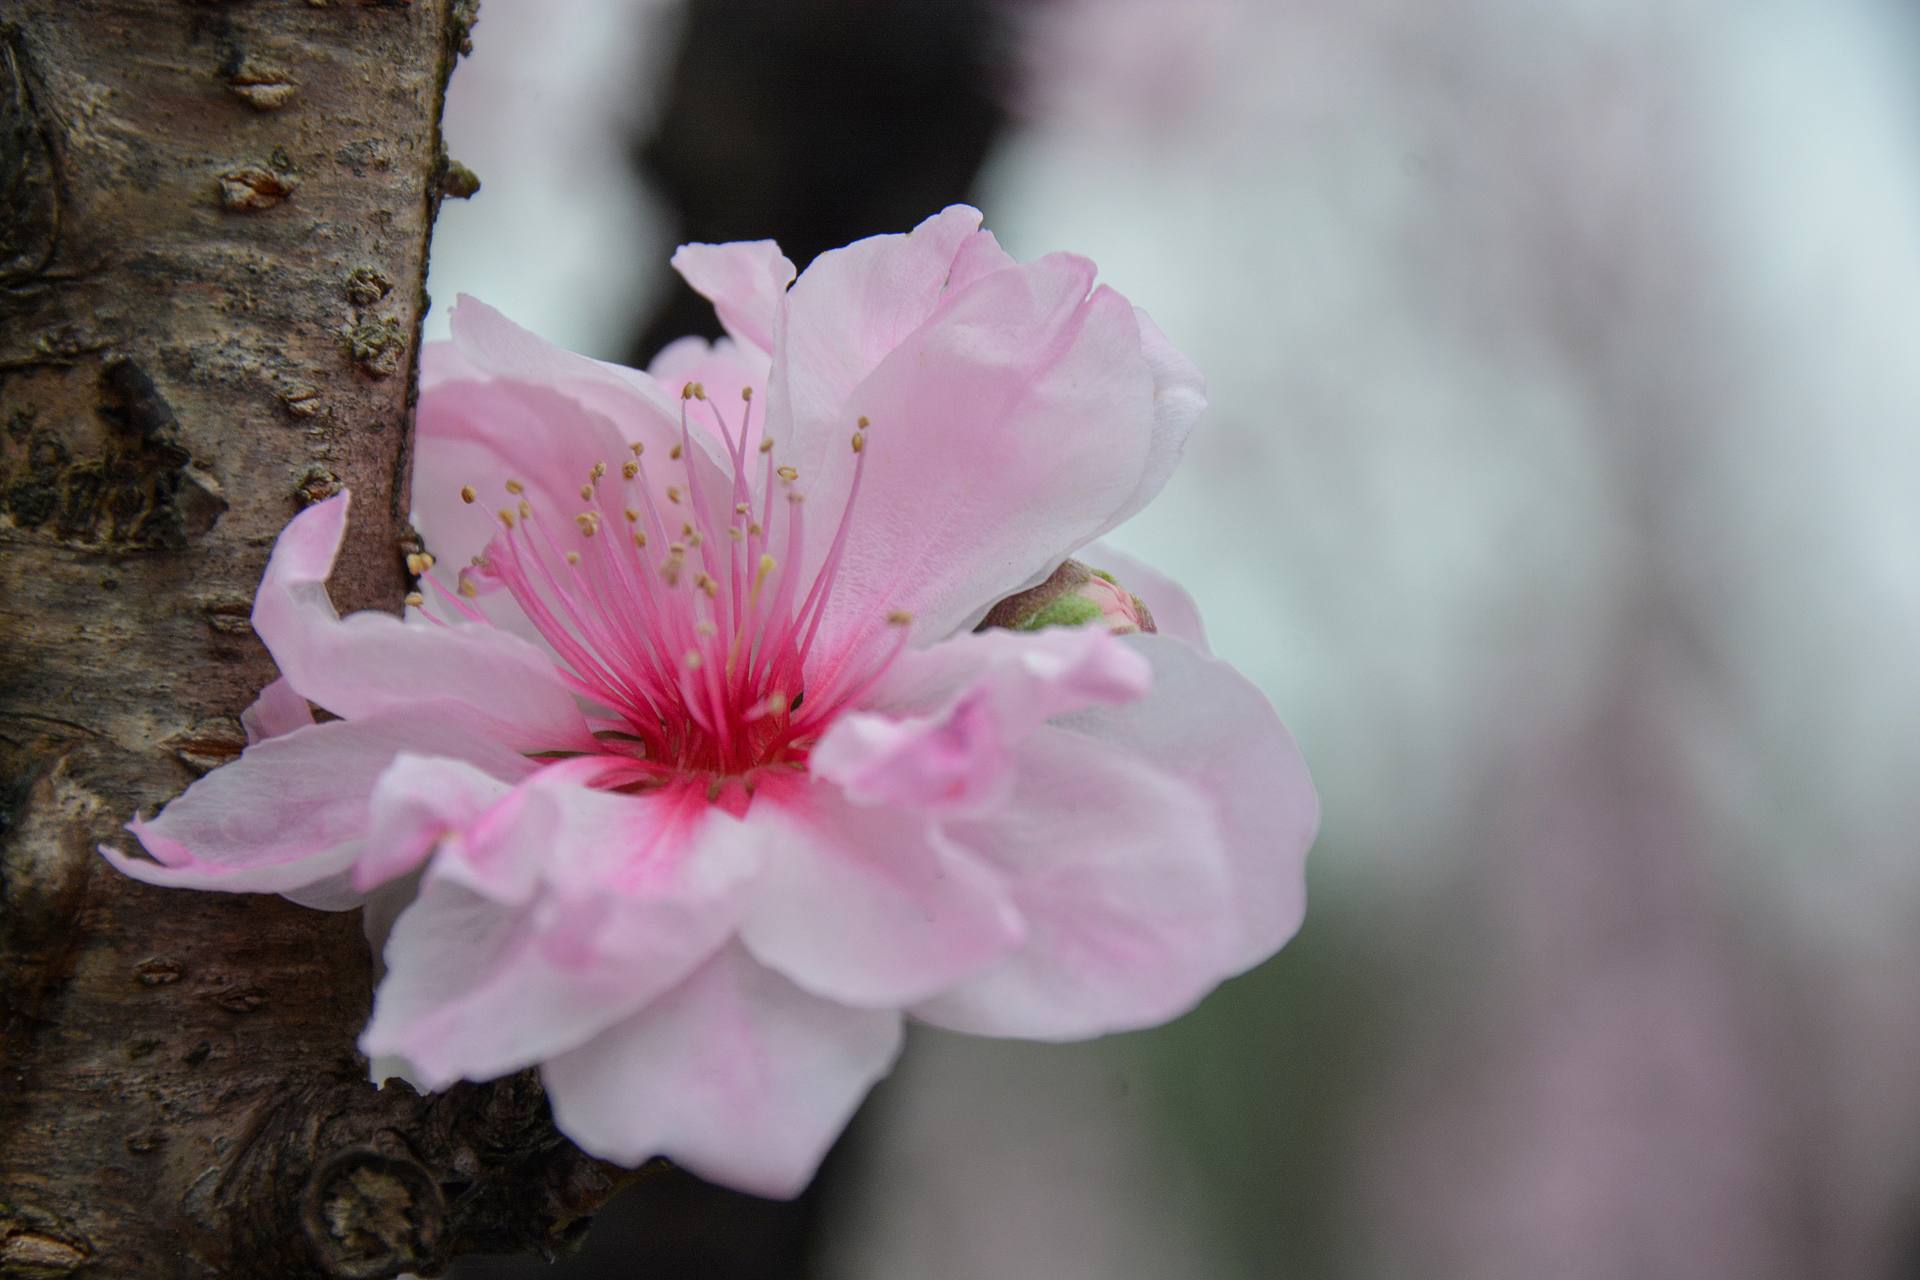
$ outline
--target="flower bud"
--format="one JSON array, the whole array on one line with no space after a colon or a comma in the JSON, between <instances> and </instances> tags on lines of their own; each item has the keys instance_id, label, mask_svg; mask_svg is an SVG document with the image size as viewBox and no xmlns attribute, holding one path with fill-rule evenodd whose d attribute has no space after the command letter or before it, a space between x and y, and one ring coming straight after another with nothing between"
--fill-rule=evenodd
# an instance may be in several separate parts
<instances>
[{"instance_id":1,"label":"flower bud","mask_svg":"<svg viewBox=\"0 0 1920 1280\"><path fill-rule=\"evenodd\" d=\"M1099 625L1118 635L1156 631L1151 614L1139 597L1127 591L1111 574L1067 559L1043 584L1002 600L989 611L979 629L994 627L1031 631L1053 626Z\"/></svg>"}]
</instances>

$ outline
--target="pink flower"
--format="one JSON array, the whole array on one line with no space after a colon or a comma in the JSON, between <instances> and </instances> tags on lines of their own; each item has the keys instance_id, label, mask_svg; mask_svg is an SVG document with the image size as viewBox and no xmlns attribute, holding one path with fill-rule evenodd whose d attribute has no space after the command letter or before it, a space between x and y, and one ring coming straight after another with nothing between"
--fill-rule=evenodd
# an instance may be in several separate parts
<instances>
[{"instance_id":1,"label":"pink flower","mask_svg":"<svg viewBox=\"0 0 1920 1280\"><path fill-rule=\"evenodd\" d=\"M423 587L406 616L335 614L324 587L349 512L344 494L299 515L277 541L252 616L283 675L248 716L258 742L133 830L154 860L105 851L128 874L158 884L282 893L319 906L346 907L374 892L411 894L384 948L386 970L361 1047L429 1089L540 1065L560 1127L588 1151L629 1164L662 1153L707 1177L765 1195L794 1194L900 1045L902 1016L982 1034L1065 1040L1162 1022L1279 947L1298 926L1317 803L1297 750L1257 689L1208 653L1191 603L1176 586L1092 541L1146 503L1168 475L1204 402L1199 377L1143 315L1067 254L1017 265L965 207L822 256L798 279L772 242L684 246L673 263L715 306L732 340L675 343L645 375L556 350L470 299L453 313L453 342L427 351L419 411L414 520L442 563L416 557ZM1120 638L1104 626L974 630L991 606L1044 580L1074 553L1141 594L1161 629Z\"/></svg>"}]
</instances>

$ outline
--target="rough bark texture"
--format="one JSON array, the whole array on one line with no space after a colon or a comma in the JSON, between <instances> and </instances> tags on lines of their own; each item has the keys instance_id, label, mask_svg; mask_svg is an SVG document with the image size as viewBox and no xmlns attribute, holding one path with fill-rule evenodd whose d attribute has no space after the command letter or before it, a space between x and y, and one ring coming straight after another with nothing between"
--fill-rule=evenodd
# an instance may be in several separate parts
<instances>
[{"instance_id":1,"label":"rough bark texture","mask_svg":"<svg viewBox=\"0 0 1920 1280\"><path fill-rule=\"evenodd\" d=\"M246 619L272 538L301 504L350 484L356 516L334 584L342 607L394 606L404 590L406 440L429 228L447 177L437 129L445 80L473 15L469 0L4 0L0 10L0 834L0 1277L383 1276L436 1269L457 1251L539 1248L559 1239L617 1178L554 1135L538 1085L524 1077L426 1099L369 1086L352 1044L368 1010L369 956L355 915L308 912L276 899L156 890L117 876L93 852L136 810L150 811L244 743L236 716L273 672Z\"/></svg>"}]
</instances>

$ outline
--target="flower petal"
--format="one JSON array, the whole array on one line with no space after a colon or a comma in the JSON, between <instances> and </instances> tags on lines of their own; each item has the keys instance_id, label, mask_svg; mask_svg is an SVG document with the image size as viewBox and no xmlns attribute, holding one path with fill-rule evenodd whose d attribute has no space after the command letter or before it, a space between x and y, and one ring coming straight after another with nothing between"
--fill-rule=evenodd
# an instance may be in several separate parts
<instances>
[{"instance_id":1,"label":"flower petal","mask_svg":"<svg viewBox=\"0 0 1920 1280\"><path fill-rule=\"evenodd\" d=\"M834 787L795 780L775 790L763 784L745 820L759 838L764 860L741 931L741 939L755 957L818 996L861 1007L899 1006L925 997L984 967L1019 943L1023 928L996 875L943 837L929 820L906 812L853 806Z\"/></svg>"},{"instance_id":2,"label":"flower petal","mask_svg":"<svg viewBox=\"0 0 1920 1280\"><path fill-rule=\"evenodd\" d=\"M369 835L366 852L353 869L354 886L363 893L416 870L443 840L460 839L463 829L515 789L511 784L459 760L403 753L378 777L369 802Z\"/></svg>"},{"instance_id":3,"label":"flower petal","mask_svg":"<svg viewBox=\"0 0 1920 1280\"><path fill-rule=\"evenodd\" d=\"M922 324L941 301L957 252L978 230L982 216L976 209L955 205L920 223L910 232L869 237L819 255L791 286L775 337L770 431L782 447L783 460L798 467L804 477L818 474L834 446L842 447L852 420L841 421L847 397L904 340Z\"/></svg>"},{"instance_id":4,"label":"flower petal","mask_svg":"<svg viewBox=\"0 0 1920 1280\"><path fill-rule=\"evenodd\" d=\"M794 264L783 255L775 241L761 241L714 244L692 243L679 246L670 263L693 289L713 303L722 324L736 341L756 347L762 353L773 352L776 318L788 287L795 277Z\"/></svg>"},{"instance_id":5,"label":"flower petal","mask_svg":"<svg viewBox=\"0 0 1920 1280\"><path fill-rule=\"evenodd\" d=\"M591 1041L546 1063L542 1072L559 1128L589 1153L630 1166L661 1154L702 1177L761 1196L791 1197L803 1190L830 1146L872 1085L889 1070L901 1043L900 1017L894 1010L856 1010L809 995L732 947L717 954L675 989Z\"/></svg>"},{"instance_id":6,"label":"flower petal","mask_svg":"<svg viewBox=\"0 0 1920 1280\"><path fill-rule=\"evenodd\" d=\"M1160 1023L1188 1009L1227 975L1239 945L1233 923L1232 882L1217 836L1211 803L1194 788L1111 746L1058 729L1042 728L1018 749L1018 784L1005 805L993 814L949 821L944 830L1004 873L1029 932L1024 945L991 969L913 1008L916 1016L936 1024L973 1033L1059 1040L1085 1037Z\"/></svg>"},{"instance_id":7,"label":"flower petal","mask_svg":"<svg viewBox=\"0 0 1920 1280\"><path fill-rule=\"evenodd\" d=\"M295 691L285 678L281 677L268 684L250 706L242 712L241 721L249 743L256 743L315 723L310 704Z\"/></svg>"},{"instance_id":8,"label":"flower petal","mask_svg":"<svg viewBox=\"0 0 1920 1280\"><path fill-rule=\"evenodd\" d=\"M541 775L519 790L531 802L497 807L464 833L464 848L443 849L430 866L419 897L398 919L384 951L388 972L377 993L373 1017L362 1039L363 1052L405 1059L412 1077L436 1089L458 1078L485 1079L540 1062L614 1024L674 985L730 937L740 913L739 893L756 859L739 823L717 809L670 792L628 797L572 785L564 795ZM561 883L516 903L489 896L501 884L500 868L516 865ZM474 875L475 863L494 863L494 875Z\"/></svg>"},{"instance_id":9,"label":"flower petal","mask_svg":"<svg viewBox=\"0 0 1920 1280\"><path fill-rule=\"evenodd\" d=\"M1091 568L1110 573L1122 587L1136 595L1147 605L1158 634L1171 636L1185 642L1201 653L1211 653L1196 603L1184 588L1152 567L1105 542L1095 542L1075 552L1074 557Z\"/></svg>"},{"instance_id":10,"label":"flower petal","mask_svg":"<svg viewBox=\"0 0 1920 1280\"><path fill-rule=\"evenodd\" d=\"M907 337L850 396L843 412L871 418L864 449L866 472L819 640L826 653L861 644L898 608L912 613L917 636L937 639L971 627L994 601L1043 580L1070 552L1103 530L1135 494L1150 463L1153 431L1152 383L1132 308L1109 288L1094 289L1091 263L1058 255L989 275L947 301L922 329ZM840 454L808 488L809 501L833 510L841 504L855 464L841 431Z\"/></svg>"},{"instance_id":11,"label":"flower petal","mask_svg":"<svg viewBox=\"0 0 1920 1280\"><path fill-rule=\"evenodd\" d=\"M532 763L483 734L475 717L457 704L432 704L361 719L314 724L249 746L239 758L199 779L149 823L136 818L128 827L156 861L148 862L103 845L102 852L120 871L149 883L240 892L280 892L311 885L343 872L358 855L369 824L368 798L381 774L402 751L455 757L498 778L515 779L531 771Z\"/></svg>"},{"instance_id":12,"label":"flower petal","mask_svg":"<svg viewBox=\"0 0 1920 1280\"><path fill-rule=\"evenodd\" d=\"M487 626L438 627L369 611L340 618L327 595L325 582L338 551L346 522L348 495L344 493L301 512L279 536L256 599L251 621L290 684L301 694L342 717L359 718L448 699L469 705L487 737L529 751L593 745L579 708L546 654L520 638Z\"/></svg>"},{"instance_id":13,"label":"flower petal","mask_svg":"<svg viewBox=\"0 0 1920 1280\"><path fill-rule=\"evenodd\" d=\"M1133 516L1159 493L1178 464L1193 427L1207 406L1205 378L1194 364L1170 342L1146 312L1136 307L1134 313L1140 337L1140 348L1152 375L1153 419L1147 463L1130 499L1113 512L1100 532L1105 533Z\"/></svg>"},{"instance_id":14,"label":"flower petal","mask_svg":"<svg viewBox=\"0 0 1920 1280\"><path fill-rule=\"evenodd\" d=\"M1061 718L1060 726L1104 740L1191 784L1212 801L1225 855L1234 880L1234 902L1241 942L1229 969L1237 973L1267 958L1297 931L1305 910L1305 858L1319 826L1319 802L1305 763L1295 743L1260 690L1231 667L1166 635L1135 635L1121 641L1147 657L1153 665L1153 691L1146 700L1124 706L1092 707Z\"/></svg>"},{"instance_id":15,"label":"flower petal","mask_svg":"<svg viewBox=\"0 0 1920 1280\"><path fill-rule=\"evenodd\" d=\"M1104 629L1055 629L1032 633L993 630L959 636L926 650L904 654L868 701L888 710L842 713L809 757L812 774L839 784L855 803L952 812L978 809L998 803L1012 783L1014 746L1050 717L1091 704L1135 700L1145 695L1152 679L1149 664Z\"/></svg>"}]
</instances>

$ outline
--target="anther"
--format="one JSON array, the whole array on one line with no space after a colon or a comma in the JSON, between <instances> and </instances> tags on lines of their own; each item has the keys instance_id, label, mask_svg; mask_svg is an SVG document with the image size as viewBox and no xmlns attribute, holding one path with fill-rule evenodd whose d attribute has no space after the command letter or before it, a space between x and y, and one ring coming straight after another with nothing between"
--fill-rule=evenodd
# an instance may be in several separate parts
<instances>
[{"instance_id":1,"label":"anther","mask_svg":"<svg viewBox=\"0 0 1920 1280\"><path fill-rule=\"evenodd\" d=\"M705 389L703 384L699 382L692 383L694 398L698 400L705 401L706 397Z\"/></svg>"},{"instance_id":2,"label":"anther","mask_svg":"<svg viewBox=\"0 0 1920 1280\"><path fill-rule=\"evenodd\" d=\"M416 608L423 606L424 602L424 596L418 592L410 592L405 597L405 602L408 606Z\"/></svg>"},{"instance_id":3,"label":"anther","mask_svg":"<svg viewBox=\"0 0 1920 1280\"><path fill-rule=\"evenodd\" d=\"M580 496L583 501L591 501L593 497L594 491L592 484L586 484L581 486L579 492Z\"/></svg>"},{"instance_id":4,"label":"anther","mask_svg":"<svg viewBox=\"0 0 1920 1280\"><path fill-rule=\"evenodd\" d=\"M425 573L430 568L430 564L422 554L416 553L409 553L405 558L408 573L412 576L417 577Z\"/></svg>"},{"instance_id":5,"label":"anther","mask_svg":"<svg viewBox=\"0 0 1920 1280\"><path fill-rule=\"evenodd\" d=\"M576 515L575 520L584 536L593 536L597 531L599 520L598 514L591 512L583 512Z\"/></svg>"},{"instance_id":6,"label":"anther","mask_svg":"<svg viewBox=\"0 0 1920 1280\"><path fill-rule=\"evenodd\" d=\"M712 622L704 619L695 624L695 633L703 637L713 637L718 630Z\"/></svg>"},{"instance_id":7,"label":"anther","mask_svg":"<svg viewBox=\"0 0 1920 1280\"><path fill-rule=\"evenodd\" d=\"M628 446L631 452L636 458L640 456L644 453L644 443L636 441L632 443Z\"/></svg>"},{"instance_id":8,"label":"anther","mask_svg":"<svg viewBox=\"0 0 1920 1280\"><path fill-rule=\"evenodd\" d=\"M504 527L510 530L514 527L515 520L514 513L510 510L506 508L502 508L496 513Z\"/></svg>"},{"instance_id":9,"label":"anther","mask_svg":"<svg viewBox=\"0 0 1920 1280\"><path fill-rule=\"evenodd\" d=\"M640 513L636 510L632 508L626 508L623 513L628 522L637 524L640 518Z\"/></svg>"},{"instance_id":10,"label":"anther","mask_svg":"<svg viewBox=\"0 0 1920 1280\"><path fill-rule=\"evenodd\" d=\"M603 477L606 473L607 468L605 462L597 460L593 465L590 471L591 478L596 481Z\"/></svg>"},{"instance_id":11,"label":"anther","mask_svg":"<svg viewBox=\"0 0 1920 1280\"><path fill-rule=\"evenodd\" d=\"M856 425L859 429L864 430L870 427L870 420L867 416L863 415L858 418Z\"/></svg>"},{"instance_id":12,"label":"anther","mask_svg":"<svg viewBox=\"0 0 1920 1280\"><path fill-rule=\"evenodd\" d=\"M636 547L644 548L647 544L646 534L636 529L633 533L633 542Z\"/></svg>"},{"instance_id":13,"label":"anther","mask_svg":"<svg viewBox=\"0 0 1920 1280\"><path fill-rule=\"evenodd\" d=\"M684 656L684 663L690 669L698 669L702 664L701 654L694 650L688 650Z\"/></svg>"},{"instance_id":14,"label":"anther","mask_svg":"<svg viewBox=\"0 0 1920 1280\"><path fill-rule=\"evenodd\" d=\"M532 513L530 502L523 498L518 504L518 510L520 518L524 520L530 517Z\"/></svg>"},{"instance_id":15,"label":"anther","mask_svg":"<svg viewBox=\"0 0 1920 1280\"><path fill-rule=\"evenodd\" d=\"M508 479L505 483L505 489L509 494L520 495L524 493L524 485L518 479Z\"/></svg>"},{"instance_id":16,"label":"anther","mask_svg":"<svg viewBox=\"0 0 1920 1280\"><path fill-rule=\"evenodd\" d=\"M741 541L744 535L740 527L730 525L728 528L729 539L736 542Z\"/></svg>"},{"instance_id":17,"label":"anther","mask_svg":"<svg viewBox=\"0 0 1920 1280\"><path fill-rule=\"evenodd\" d=\"M799 475L797 468L788 465L778 467L775 472L781 479L790 482L797 480Z\"/></svg>"},{"instance_id":18,"label":"anther","mask_svg":"<svg viewBox=\"0 0 1920 1280\"><path fill-rule=\"evenodd\" d=\"M751 401L754 389L750 386L743 386L741 390L741 399L744 401Z\"/></svg>"},{"instance_id":19,"label":"anther","mask_svg":"<svg viewBox=\"0 0 1920 1280\"><path fill-rule=\"evenodd\" d=\"M669 457L673 460L680 460L683 455L683 448L681 444L676 443L671 447Z\"/></svg>"},{"instance_id":20,"label":"anther","mask_svg":"<svg viewBox=\"0 0 1920 1280\"><path fill-rule=\"evenodd\" d=\"M681 500L681 491L679 487L675 485L668 485L665 491L665 495L670 503L678 504Z\"/></svg>"},{"instance_id":21,"label":"anther","mask_svg":"<svg viewBox=\"0 0 1920 1280\"><path fill-rule=\"evenodd\" d=\"M771 452L774 446L773 439L769 436L764 436L759 445L759 452L764 453Z\"/></svg>"},{"instance_id":22,"label":"anther","mask_svg":"<svg viewBox=\"0 0 1920 1280\"><path fill-rule=\"evenodd\" d=\"M479 593L477 587L468 579L463 576L460 580L457 589L460 595L467 598L476 598Z\"/></svg>"},{"instance_id":23,"label":"anther","mask_svg":"<svg viewBox=\"0 0 1920 1280\"><path fill-rule=\"evenodd\" d=\"M750 504L743 502L735 504L734 510L736 514L745 515L750 514Z\"/></svg>"},{"instance_id":24,"label":"anther","mask_svg":"<svg viewBox=\"0 0 1920 1280\"><path fill-rule=\"evenodd\" d=\"M622 464L622 472L623 478L630 480L634 479L638 473L639 467L636 461L630 460Z\"/></svg>"},{"instance_id":25,"label":"anther","mask_svg":"<svg viewBox=\"0 0 1920 1280\"><path fill-rule=\"evenodd\" d=\"M681 395L682 400L692 400L694 393L694 384L690 381L683 384Z\"/></svg>"},{"instance_id":26,"label":"anther","mask_svg":"<svg viewBox=\"0 0 1920 1280\"><path fill-rule=\"evenodd\" d=\"M474 503L477 497L476 492L472 486L468 485L463 485L459 491L461 499L463 503L470 504Z\"/></svg>"},{"instance_id":27,"label":"anther","mask_svg":"<svg viewBox=\"0 0 1920 1280\"><path fill-rule=\"evenodd\" d=\"M580 562L581 557L577 551L568 550L565 554L565 559L569 565L577 566Z\"/></svg>"},{"instance_id":28,"label":"anther","mask_svg":"<svg viewBox=\"0 0 1920 1280\"><path fill-rule=\"evenodd\" d=\"M863 451L866 439L865 435L857 431L851 436L851 443L852 451L857 454Z\"/></svg>"},{"instance_id":29,"label":"anther","mask_svg":"<svg viewBox=\"0 0 1920 1280\"><path fill-rule=\"evenodd\" d=\"M889 612L886 616L886 620L890 625L903 626L912 624L913 616L909 611L896 609Z\"/></svg>"},{"instance_id":30,"label":"anther","mask_svg":"<svg viewBox=\"0 0 1920 1280\"><path fill-rule=\"evenodd\" d=\"M763 527L759 522L755 521L748 524L748 532L750 536L760 536L764 531Z\"/></svg>"}]
</instances>

